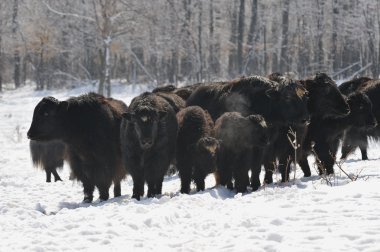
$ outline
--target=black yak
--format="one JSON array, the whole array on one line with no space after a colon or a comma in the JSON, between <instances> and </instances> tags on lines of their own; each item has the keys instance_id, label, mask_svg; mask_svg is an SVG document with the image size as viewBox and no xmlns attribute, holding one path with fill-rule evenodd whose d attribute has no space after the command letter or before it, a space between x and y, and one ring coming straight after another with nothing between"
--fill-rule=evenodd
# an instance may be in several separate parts
<instances>
[{"instance_id":1,"label":"black yak","mask_svg":"<svg viewBox=\"0 0 380 252\"><path fill-rule=\"evenodd\" d=\"M372 112L372 106L370 101L366 95L359 92L355 92L348 96L347 101L350 108L350 113L343 117L333 117L316 120L312 119L305 141L305 153L310 155L311 151L311 143L314 142L314 153L317 157L317 161L320 174L325 174L329 175L334 173L333 166L334 166L336 153L339 145L339 141L342 137L345 130L348 130L353 127L359 129L374 127L376 124L376 120ZM307 161L305 155L300 165L306 165Z\"/></svg>"},{"instance_id":2,"label":"black yak","mask_svg":"<svg viewBox=\"0 0 380 252\"><path fill-rule=\"evenodd\" d=\"M190 185L192 180L196 183L197 191L204 190L205 188L205 179L208 174L214 172L216 168L216 153L218 146L218 141L213 137L214 123L208 113L198 106L190 106L177 113L177 117L179 128L177 142L177 149L176 154L177 167L181 181L181 193L190 193Z\"/></svg>"},{"instance_id":3,"label":"black yak","mask_svg":"<svg viewBox=\"0 0 380 252\"><path fill-rule=\"evenodd\" d=\"M289 180L290 165L293 160L294 162L294 150L289 141L288 136L289 130L296 132L297 138L297 144L301 145L297 148L297 158L305 177L311 176L310 168L307 162L307 158L310 148L310 141L306 142L304 137L313 138L313 132L308 132L308 128L323 120L327 118L336 118L346 116L349 112L349 108L347 103L342 95L339 91L334 81L324 73L317 73L314 77L303 80L296 81L304 86L307 92L307 106L311 120L311 125L307 124L297 124L299 125L290 124L280 129L280 133L276 143L274 152L276 157L279 159L278 166L282 176L282 182ZM272 183L272 174L271 169L266 169L266 174L265 179L266 183ZM272 74L270 78L277 81L283 78L280 74Z\"/></svg>"},{"instance_id":4,"label":"black yak","mask_svg":"<svg viewBox=\"0 0 380 252\"><path fill-rule=\"evenodd\" d=\"M259 115L250 115L245 117L237 112L227 112L215 121L215 136L220 142L217 154L217 169L218 183L232 189L232 178L234 178L235 185L234 187L237 192L246 192L249 181L248 172L252 165L252 157L258 154L257 150L262 149L267 146L268 140L267 125L263 117ZM252 189L255 191L259 188L260 184L259 176L260 172L260 167L255 166L256 170L252 169L251 180Z\"/></svg>"},{"instance_id":5,"label":"black yak","mask_svg":"<svg viewBox=\"0 0 380 252\"><path fill-rule=\"evenodd\" d=\"M132 100L130 105L126 113L124 113L121 129L121 136L122 152L125 168L132 177L133 181L133 193L132 198L139 200L144 194L144 187L145 181L148 185L147 197L153 197L162 193L162 184L164 176L175 154L178 125L175 112L170 104L163 98L153 93L145 92Z\"/></svg>"},{"instance_id":6,"label":"black yak","mask_svg":"<svg viewBox=\"0 0 380 252\"><path fill-rule=\"evenodd\" d=\"M379 139L380 135L380 127L378 124L377 126L368 128L359 128L353 127L345 132L344 134L342 146L342 157L343 159L347 158L348 154L352 152L355 148L359 147L362 155L362 160L367 160L368 158L367 152L368 144L368 137L371 137L375 139ZM372 105L372 110L378 123L380 119L380 80L373 80L365 77L361 77L341 84L339 88L348 95L352 92L361 92L368 96L371 101Z\"/></svg>"},{"instance_id":7,"label":"black yak","mask_svg":"<svg viewBox=\"0 0 380 252\"><path fill-rule=\"evenodd\" d=\"M108 99L100 95L93 93L71 98L65 101L59 101L52 97L45 97L39 102L34 111L32 123L27 135L31 140L42 141L59 140L66 144L67 148L68 161L74 177L82 182L84 190L84 202L88 203L93 201L93 191L97 186L101 200L107 200L109 197L109 188L114 181L114 196L116 197L121 195L120 181L124 178L125 174L122 164L120 148L120 126L122 114L125 110L126 106L123 102L112 99Z\"/></svg>"},{"instance_id":8,"label":"black yak","mask_svg":"<svg viewBox=\"0 0 380 252\"><path fill-rule=\"evenodd\" d=\"M197 105L209 111L214 121L225 112L239 112L244 116L252 114L258 114L262 115L268 124L269 138L269 143L264 150L260 150L255 156L252 161L252 171L259 171L262 164L267 164L272 162L275 141L279 135L279 128L291 124L305 124L309 120L309 116L306 104L307 100L305 88L301 85L293 81L284 80L280 82L276 82L260 76L242 77L233 81L204 85L198 87L187 100L187 105ZM255 188L257 187L256 181L251 181L251 186Z\"/></svg>"}]
</instances>

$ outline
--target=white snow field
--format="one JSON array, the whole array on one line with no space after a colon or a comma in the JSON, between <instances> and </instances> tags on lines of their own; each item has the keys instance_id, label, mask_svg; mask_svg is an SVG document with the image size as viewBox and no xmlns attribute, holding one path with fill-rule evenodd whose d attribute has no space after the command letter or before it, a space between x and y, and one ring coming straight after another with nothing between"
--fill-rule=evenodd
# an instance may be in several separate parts
<instances>
[{"instance_id":1,"label":"white snow field","mask_svg":"<svg viewBox=\"0 0 380 252\"><path fill-rule=\"evenodd\" d=\"M312 178L302 178L302 172L298 169L296 173L296 180L286 184L277 183L273 185L261 187L258 191L245 194L236 194L224 188L213 188L214 180L212 176L208 177L206 183L207 190L200 193L193 192L189 195L183 195L179 193L180 182L178 176L166 177L163 187L163 197L150 199L144 197L140 202L131 199L132 183L130 176L122 184L122 196L103 202L96 201L91 204L82 204L83 195L81 184L69 180L69 169L67 165L59 172L64 182L45 183L45 172L33 168L29 154L29 140L25 137L31 122L34 107L44 96L51 95L63 100L71 96L76 96L95 89L92 85L71 90L35 92L33 87L27 86L15 91L6 91L0 95L0 251L190 251L380 251L380 146L371 142L369 153L370 160L361 162L359 150L343 164L342 168L352 176L359 175L358 179L353 182L336 167L336 177L331 179L332 185L327 185L325 181L318 176L314 168ZM114 97L129 103L132 97L143 89L118 86L114 89ZM277 174L276 181L281 178Z\"/></svg>"}]
</instances>

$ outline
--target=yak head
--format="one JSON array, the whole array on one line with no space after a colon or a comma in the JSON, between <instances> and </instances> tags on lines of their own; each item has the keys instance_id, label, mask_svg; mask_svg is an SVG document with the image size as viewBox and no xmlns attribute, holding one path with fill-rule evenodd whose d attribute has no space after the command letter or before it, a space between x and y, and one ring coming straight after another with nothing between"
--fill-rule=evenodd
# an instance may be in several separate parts
<instances>
[{"instance_id":1,"label":"yak head","mask_svg":"<svg viewBox=\"0 0 380 252\"><path fill-rule=\"evenodd\" d=\"M123 114L124 118L130 123L132 124L140 146L142 150L147 150L153 146L157 137L160 120L161 120L168 114L164 111L160 111L152 107L146 106L140 106L133 110L127 112Z\"/></svg>"},{"instance_id":2,"label":"yak head","mask_svg":"<svg viewBox=\"0 0 380 252\"><path fill-rule=\"evenodd\" d=\"M216 169L216 154L219 148L219 141L216 139L212 137L202 137L197 141L196 146L196 152L197 156L193 158L196 158L194 159L200 161L202 166L210 168L210 172Z\"/></svg>"},{"instance_id":3,"label":"yak head","mask_svg":"<svg viewBox=\"0 0 380 252\"><path fill-rule=\"evenodd\" d=\"M263 148L268 145L269 141L268 128L267 124L264 118L260 115L250 115L246 118L250 121L251 127L253 131L253 142L252 142L255 147Z\"/></svg>"},{"instance_id":4,"label":"yak head","mask_svg":"<svg viewBox=\"0 0 380 252\"><path fill-rule=\"evenodd\" d=\"M32 140L45 141L56 139L60 139L62 137L63 127L62 112L65 108L67 109L67 101L59 101L53 97L45 97L38 103L34 110L32 122L27 134L28 138Z\"/></svg>"},{"instance_id":5,"label":"yak head","mask_svg":"<svg viewBox=\"0 0 380 252\"><path fill-rule=\"evenodd\" d=\"M272 89L267 90L266 94L276 101L277 106L276 110L280 113L280 117L284 123L289 124L303 124L308 123L310 119L309 112L307 107L308 95L308 91L299 83L293 80L284 77L280 77L277 81L280 85Z\"/></svg>"},{"instance_id":6,"label":"yak head","mask_svg":"<svg viewBox=\"0 0 380 252\"><path fill-rule=\"evenodd\" d=\"M370 100L367 95L364 94L359 92L355 92L348 96L347 101L349 105L351 112L349 116L353 126L358 128L369 129L373 128L377 126L377 122L375 117L372 111L372 104Z\"/></svg>"},{"instance_id":7,"label":"yak head","mask_svg":"<svg viewBox=\"0 0 380 252\"><path fill-rule=\"evenodd\" d=\"M313 78L302 81L309 93L308 109L312 115L322 118L336 118L343 117L348 115L350 111L349 107L346 101L342 95L334 81L324 73L319 73Z\"/></svg>"}]
</instances>

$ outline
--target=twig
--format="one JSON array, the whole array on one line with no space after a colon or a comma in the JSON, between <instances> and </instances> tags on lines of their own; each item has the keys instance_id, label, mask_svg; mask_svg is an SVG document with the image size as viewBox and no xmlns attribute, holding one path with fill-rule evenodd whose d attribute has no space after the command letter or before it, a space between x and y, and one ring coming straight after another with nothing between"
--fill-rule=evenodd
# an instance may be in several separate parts
<instances>
[{"instance_id":1,"label":"twig","mask_svg":"<svg viewBox=\"0 0 380 252\"><path fill-rule=\"evenodd\" d=\"M297 135L296 131L294 131L290 126L289 129L287 136L289 141L291 145L294 150L294 162L295 166L294 171L294 178L293 183L295 184L296 177L297 163L297 150L300 146L297 141ZM290 170L290 156L288 159L288 162L286 170L286 177L288 173L287 174L288 164Z\"/></svg>"}]
</instances>

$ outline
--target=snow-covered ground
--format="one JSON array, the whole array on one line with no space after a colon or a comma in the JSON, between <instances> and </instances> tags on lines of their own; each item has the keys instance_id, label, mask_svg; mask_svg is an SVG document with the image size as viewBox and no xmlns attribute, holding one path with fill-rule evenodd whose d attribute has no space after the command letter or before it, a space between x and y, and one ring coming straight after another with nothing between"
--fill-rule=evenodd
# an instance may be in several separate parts
<instances>
[{"instance_id":1,"label":"snow-covered ground","mask_svg":"<svg viewBox=\"0 0 380 252\"><path fill-rule=\"evenodd\" d=\"M45 183L45 173L32 167L26 133L30 125L34 107L43 96L52 95L59 99L64 99L91 91L95 87L88 86L71 90L35 92L32 87L25 87L16 91L5 91L0 96L0 251L53 251L58 250L83 251L380 251L380 146L371 142L369 153L370 161L361 161L358 151L343 164L343 169L352 175L360 175L356 182L352 182L336 168L336 177L331 180L333 185L329 185L317 176L314 169L312 178L304 179L300 171L296 172L296 180L286 184L277 184L260 188L257 192L237 195L223 188L213 188L214 180L212 176L207 177L205 192L182 195L178 193L180 182L178 176L165 178L162 197L150 199L144 198L139 202L131 199L132 183L130 176L122 185L122 196L102 203L82 204L82 186L78 183L69 180L69 168L67 164L60 173L64 182ZM144 89L137 88L117 86L114 90L114 97L129 102L132 97Z\"/></svg>"}]
</instances>

